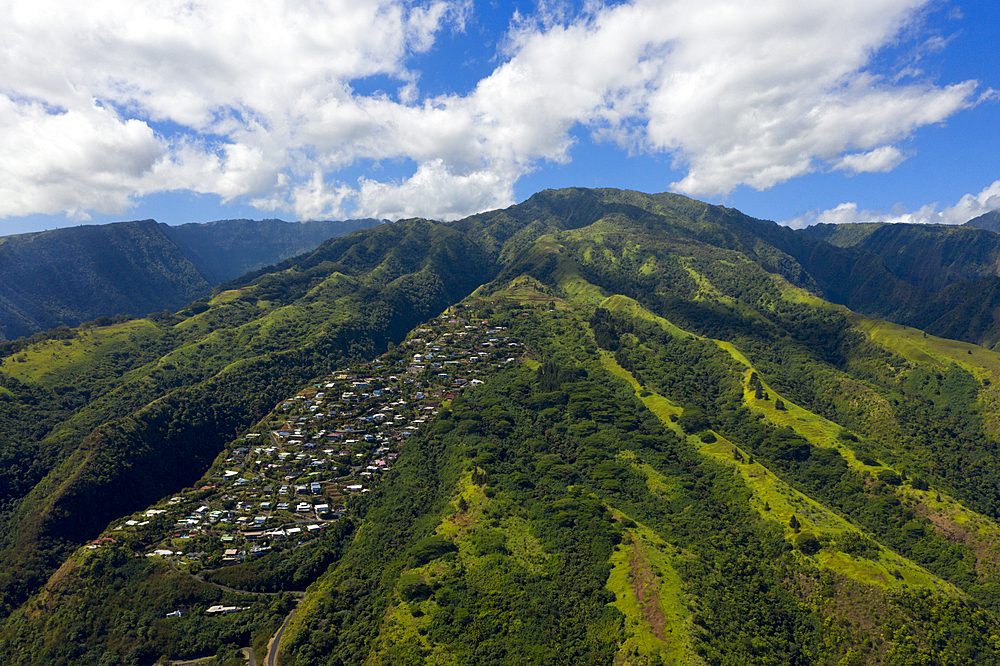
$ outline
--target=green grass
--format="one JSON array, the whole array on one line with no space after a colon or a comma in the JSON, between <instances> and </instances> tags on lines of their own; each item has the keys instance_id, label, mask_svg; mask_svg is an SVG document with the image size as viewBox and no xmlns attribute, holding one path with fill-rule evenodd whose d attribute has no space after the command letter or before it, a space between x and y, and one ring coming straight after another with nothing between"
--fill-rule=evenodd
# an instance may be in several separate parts
<instances>
[{"instance_id":1,"label":"green grass","mask_svg":"<svg viewBox=\"0 0 1000 666\"><path fill-rule=\"evenodd\" d=\"M647 487L654 496L672 495L679 491L679 482L668 478L647 463L637 463L634 452L628 450L624 450L618 453L617 458L628 463L640 471L645 475L647 482Z\"/></svg>"},{"instance_id":2,"label":"green grass","mask_svg":"<svg viewBox=\"0 0 1000 666\"><path fill-rule=\"evenodd\" d=\"M752 493L751 505L763 519L773 522L782 527L788 540L793 542L798 532L789 527L790 518L795 515L800 525L799 531L810 531L821 539L834 539L848 532L861 532L856 527L836 513L789 485L759 463L743 464L734 459L733 451L739 451L744 460L749 460L749 454L716 433L717 441L708 445L693 435L688 439L704 454L737 470ZM892 551L880 545L879 561L856 558L841 552L825 549L813 557L815 563L847 576L859 582L889 588L917 587L954 595L959 594L954 587Z\"/></svg>"},{"instance_id":3,"label":"green grass","mask_svg":"<svg viewBox=\"0 0 1000 666\"><path fill-rule=\"evenodd\" d=\"M866 319L858 317L854 325L874 341L910 361L945 368L951 363L961 366L979 378L1000 379L1000 354L974 344L929 335L921 330L881 320Z\"/></svg>"},{"instance_id":4,"label":"green grass","mask_svg":"<svg viewBox=\"0 0 1000 666\"><path fill-rule=\"evenodd\" d=\"M619 365L611 354L601 349L601 362L604 368L613 375L622 379L631 385L637 396L650 411L659 418L661 422L678 434L683 434L679 426L672 420L671 416L679 417L682 412L681 408L659 394L644 390L635 379L633 375Z\"/></svg>"},{"instance_id":5,"label":"green grass","mask_svg":"<svg viewBox=\"0 0 1000 666\"><path fill-rule=\"evenodd\" d=\"M838 310L849 314L849 309L843 306L834 304L824 300L807 290L793 285L786 280L783 276L775 274L769 274L772 280L780 291L782 299L794 303L798 303L808 305L817 308Z\"/></svg>"},{"instance_id":6,"label":"green grass","mask_svg":"<svg viewBox=\"0 0 1000 666\"><path fill-rule=\"evenodd\" d=\"M854 451L837 437L843 429L838 425L797 405L786 398L782 397L786 410L778 410L775 406L778 394L762 381L762 385L769 399L756 399L755 392L748 384L752 366L745 356L728 343L717 341L718 345L747 367L743 374L744 403L774 425L788 427L814 445L838 450L850 468L862 473L894 468L885 465L873 466L860 461ZM901 486L896 493L913 502L924 505L929 511L960 525L968 524L973 535L978 537L981 546L990 549L993 559L1000 550L1000 526L984 516L968 509L949 496L934 489L919 491L907 486ZM902 583L920 587L939 587L939 581L921 569L916 573L904 564L909 562L886 550L882 557L886 567L897 569L903 575ZM855 564L847 567L853 571L852 576L871 577L864 567ZM846 554L831 563L845 563ZM941 495L941 502L935 499ZM946 350L950 345L942 345Z\"/></svg>"},{"instance_id":7,"label":"green grass","mask_svg":"<svg viewBox=\"0 0 1000 666\"><path fill-rule=\"evenodd\" d=\"M676 326L669 321L652 313L643 307L635 300L623 295L613 295L601 302L600 307L613 312L648 321L654 322L672 335L679 338L694 337L693 335Z\"/></svg>"},{"instance_id":8,"label":"green grass","mask_svg":"<svg viewBox=\"0 0 1000 666\"><path fill-rule=\"evenodd\" d=\"M582 277L576 264L566 256L564 246L552 235L544 235L539 237L532 248L531 253L539 264L546 255L555 255L557 263L552 275L558 288L562 293L565 299L574 305L586 307L595 307L607 297L601 289L590 283Z\"/></svg>"},{"instance_id":9,"label":"green grass","mask_svg":"<svg viewBox=\"0 0 1000 666\"><path fill-rule=\"evenodd\" d=\"M420 629L431 624L430 614L417 617L413 615L414 606L420 606L426 604L433 604L433 601L425 601L418 604L412 604L403 602L390 606L378 633L376 642L372 649L373 658L383 655L390 647L394 647L398 650L401 645L410 646L413 651L419 650L423 654L433 651L425 633L421 633ZM440 659L446 655L442 654L435 655L439 658L428 663L440 664L458 664L452 659Z\"/></svg>"},{"instance_id":10,"label":"green grass","mask_svg":"<svg viewBox=\"0 0 1000 666\"><path fill-rule=\"evenodd\" d=\"M484 300L493 301L506 301L515 302L527 305L536 305L547 306L553 309L568 309L564 300L551 294L549 290L534 278L527 275L521 275L502 288L494 292ZM466 300L473 300L477 296L474 294Z\"/></svg>"},{"instance_id":11,"label":"green grass","mask_svg":"<svg viewBox=\"0 0 1000 666\"><path fill-rule=\"evenodd\" d=\"M228 290L220 293L209 301L209 305L219 305L237 300L243 296L246 290L240 289L233 290Z\"/></svg>"},{"instance_id":12,"label":"green grass","mask_svg":"<svg viewBox=\"0 0 1000 666\"><path fill-rule=\"evenodd\" d=\"M491 501L484 493L482 488L472 483L471 471L463 474L458 483L458 492L451 504L452 513L441 520L434 534L454 540L459 549L459 557L466 568L475 568L483 565L486 559L473 554L471 545L467 538L470 532L478 528L485 508ZM551 558L531 532L530 524L519 516L505 516L501 522L500 529L507 534L506 546L511 555L529 572L538 573L544 572L551 562ZM466 500L468 507L464 513L458 513L457 506L459 496Z\"/></svg>"},{"instance_id":13,"label":"green grass","mask_svg":"<svg viewBox=\"0 0 1000 666\"><path fill-rule=\"evenodd\" d=\"M777 426L790 428L814 445L826 448L834 448L838 450L851 468L862 472L882 469L882 467L867 465L859 460L852 449L837 438L843 428L836 424L799 406L785 397L778 394L762 380L760 380L768 399L756 399L754 390L749 385L750 377L754 369L748 358L731 344L723 341L715 341L717 345L745 367L742 377L744 391L743 402L755 412L764 416L767 421ZM786 410L778 410L775 403L780 397Z\"/></svg>"},{"instance_id":14,"label":"green grass","mask_svg":"<svg viewBox=\"0 0 1000 666\"><path fill-rule=\"evenodd\" d=\"M24 381L30 381L44 385L56 382L77 372L80 368L92 363L102 355L119 347L160 336L160 330L148 320L140 319L105 327L82 330L76 338L68 340L48 340L38 343L19 353L5 358L0 363L0 371Z\"/></svg>"},{"instance_id":15,"label":"green grass","mask_svg":"<svg viewBox=\"0 0 1000 666\"><path fill-rule=\"evenodd\" d=\"M693 268L690 264L687 258L681 258L681 264L690 276L694 279L698 286L698 290L694 297L694 300L713 300L721 302L731 306L736 305L735 301L718 290L708 279Z\"/></svg>"},{"instance_id":16,"label":"green grass","mask_svg":"<svg viewBox=\"0 0 1000 666\"><path fill-rule=\"evenodd\" d=\"M460 477L453 500L435 529L435 535L446 537L458 546L457 560L435 560L426 565L403 571L400 578L418 576L432 586L435 580L454 576L459 566L469 583L490 594L502 594L508 591L503 576L498 573L494 560L487 556L478 556L470 538L478 529L484 529L484 511L491 501L484 493L482 488L473 483L470 470ZM456 663L456 657L430 642L421 629L430 625L434 611L437 607L433 597L423 601L406 602L397 588L395 599L388 609L379 631L369 663L376 663L391 651L396 654L401 650L420 651L424 663L445 664ZM519 516L505 516L498 527L506 536L505 544L509 557L517 561L528 573L542 575L549 571L553 561L532 533L529 523ZM459 497L466 499L467 507L463 513L458 511Z\"/></svg>"},{"instance_id":17,"label":"green grass","mask_svg":"<svg viewBox=\"0 0 1000 666\"><path fill-rule=\"evenodd\" d=\"M615 663L623 666L633 664L647 664L649 656L658 654L665 665L686 666L704 663L693 650L692 629L692 615L688 608L688 601L683 591L683 583L672 563L681 555L646 526L639 524L634 528L627 529L625 539L615 549L611 557L612 570L606 586L615 594L617 600L613 604L625 617L626 639L621 643Z\"/></svg>"}]
</instances>

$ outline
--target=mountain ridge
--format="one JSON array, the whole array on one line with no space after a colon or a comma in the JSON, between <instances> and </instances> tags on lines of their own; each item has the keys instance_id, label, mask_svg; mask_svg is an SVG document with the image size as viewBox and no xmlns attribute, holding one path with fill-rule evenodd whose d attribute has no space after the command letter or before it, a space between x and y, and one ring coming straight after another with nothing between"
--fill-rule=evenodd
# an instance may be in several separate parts
<instances>
[{"instance_id":1,"label":"mountain ridge","mask_svg":"<svg viewBox=\"0 0 1000 666\"><path fill-rule=\"evenodd\" d=\"M250 221L237 220L173 227L146 220L99 225L89 225L0 237L0 341L22 337L64 325L74 325L103 316L140 316L163 309L174 311L211 292L213 285L311 249L327 238L379 223L374 220L363 220L290 223L277 220Z\"/></svg>"},{"instance_id":2,"label":"mountain ridge","mask_svg":"<svg viewBox=\"0 0 1000 666\"><path fill-rule=\"evenodd\" d=\"M999 663L1000 653L1000 481L993 462L1000 447L1000 354L960 339L982 334L986 322L954 318L952 340L876 318L882 312L930 318L914 301L930 292L903 279L910 264L889 262L873 251L835 245L734 211L673 195L575 188L543 192L516 206L448 223L413 219L328 240L314 250L216 286L211 297L172 314L44 336L4 358L0 367L0 488L4 488L0 580L7 618L0 630L0 652L13 663L142 663L216 655L217 663L242 663L235 646L262 648L297 602L280 591L306 591L279 645L283 665L386 663L825 664ZM942 294L969 287L978 256L941 253ZM988 311L992 295L971 292L966 307ZM112 595L129 621L116 621L101 604ZM205 614L220 604L246 609L220 618ZM975 232L934 239L953 249ZM256 519L284 536L251 535ZM303 520L289 500L320 509ZM283 531L299 528L300 549ZM879 251L908 240L889 236ZM229 547L246 559L226 562Z\"/></svg>"}]
</instances>

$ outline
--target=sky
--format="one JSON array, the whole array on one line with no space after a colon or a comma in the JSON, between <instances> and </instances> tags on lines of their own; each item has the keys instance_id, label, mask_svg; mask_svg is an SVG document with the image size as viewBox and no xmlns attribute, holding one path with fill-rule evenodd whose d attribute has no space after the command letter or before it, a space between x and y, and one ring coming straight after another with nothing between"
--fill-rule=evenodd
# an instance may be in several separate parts
<instances>
[{"instance_id":1,"label":"sky","mask_svg":"<svg viewBox=\"0 0 1000 666\"><path fill-rule=\"evenodd\" d=\"M503 1L435 0L151 0L139 3L102 0L0 0L5 20L0 27L0 235L148 217L170 224L240 218L321 219L422 217L448 220L521 202L542 189L576 186L675 192L797 228L819 222L884 221L961 224L1000 205L1000 4L992 0L761 0Z\"/></svg>"}]
</instances>

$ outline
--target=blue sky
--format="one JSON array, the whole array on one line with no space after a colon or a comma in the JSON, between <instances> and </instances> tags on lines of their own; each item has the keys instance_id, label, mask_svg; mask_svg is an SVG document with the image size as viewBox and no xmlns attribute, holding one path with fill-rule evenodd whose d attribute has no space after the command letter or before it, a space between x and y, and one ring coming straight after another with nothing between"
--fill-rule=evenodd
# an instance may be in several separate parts
<instances>
[{"instance_id":1,"label":"blue sky","mask_svg":"<svg viewBox=\"0 0 1000 666\"><path fill-rule=\"evenodd\" d=\"M350 0L254 3L174 0L126 9L114 1L84 0L71 7L50 0L12 1L0 37L0 234L149 217L172 224L234 218L458 217L515 203L544 188L579 186L677 192L790 225L877 220L958 223L1000 206L1000 10L995 3L904 0L764 0L760 2L640 0L613 3Z\"/></svg>"}]
</instances>

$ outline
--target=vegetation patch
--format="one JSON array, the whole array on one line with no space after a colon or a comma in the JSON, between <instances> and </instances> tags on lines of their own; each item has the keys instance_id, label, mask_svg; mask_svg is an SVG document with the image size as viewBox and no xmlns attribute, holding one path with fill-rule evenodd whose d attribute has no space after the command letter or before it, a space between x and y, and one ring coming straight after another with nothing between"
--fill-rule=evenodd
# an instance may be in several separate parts
<instances>
[{"instance_id":1,"label":"vegetation patch","mask_svg":"<svg viewBox=\"0 0 1000 666\"><path fill-rule=\"evenodd\" d=\"M101 327L87 328L63 339L51 339L43 341L5 358L0 365L1 372L24 381L30 381L45 385L52 385L78 372L85 367L101 361L105 356L126 350L132 345L141 345L162 336L160 330L148 320L142 319Z\"/></svg>"},{"instance_id":2,"label":"vegetation patch","mask_svg":"<svg viewBox=\"0 0 1000 666\"><path fill-rule=\"evenodd\" d=\"M954 363L964 368L980 379L985 378L1000 380L1000 353L995 352L974 344L930 335L919 329L876 319L859 318L854 325L875 341L910 361L942 368Z\"/></svg>"},{"instance_id":3,"label":"vegetation patch","mask_svg":"<svg viewBox=\"0 0 1000 666\"><path fill-rule=\"evenodd\" d=\"M626 531L627 535L611 556L612 570L608 580L608 588L617 596L614 605L625 615L625 629L627 637L619 648L616 664L647 664L650 657L656 654L663 664L688 665L703 663L694 649L691 636L694 625L692 615L688 608L689 601L683 593L683 582L671 562L680 555L647 527L639 525Z\"/></svg>"}]
</instances>

